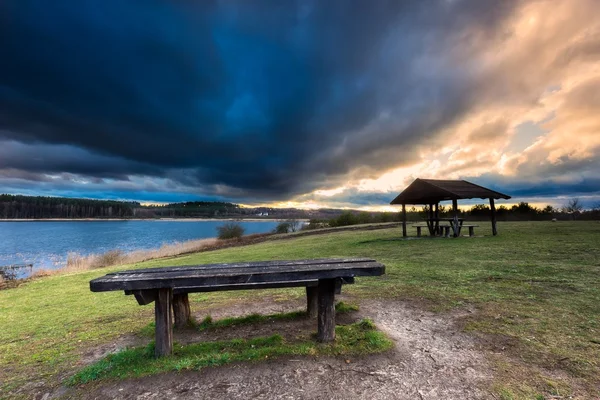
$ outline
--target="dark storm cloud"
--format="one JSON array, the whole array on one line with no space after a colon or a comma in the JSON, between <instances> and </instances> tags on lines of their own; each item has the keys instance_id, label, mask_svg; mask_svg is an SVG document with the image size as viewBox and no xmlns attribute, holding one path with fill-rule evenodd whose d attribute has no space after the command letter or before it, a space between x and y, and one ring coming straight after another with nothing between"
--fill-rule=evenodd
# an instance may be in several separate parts
<instances>
[{"instance_id":1,"label":"dark storm cloud","mask_svg":"<svg viewBox=\"0 0 600 400\"><path fill-rule=\"evenodd\" d=\"M161 169L154 166L120 158L91 153L84 149L70 145L28 144L15 141L0 141L0 169L12 169L42 174L56 174L66 171L70 173L83 175L92 178L109 178L119 180L128 180L129 174L148 175L161 175Z\"/></svg>"},{"instance_id":2,"label":"dark storm cloud","mask_svg":"<svg viewBox=\"0 0 600 400\"><path fill-rule=\"evenodd\" d=\"M280 199L331 184L357 170L367 175L414 158L414 147L428 143L439 129L462 115L474 101L467 74L460 65L450 66L444 56L459 39L468 41L472 30L493 36L497 25L511 12L513 1L450 0L426 1L313 1L209 2L60 0L56 1L13 0L0 3L0 139L27 147L32 164L4 154L1 167L36 173L61 171L101 178L126 179L126 175L166 176L188 187L204 187L226 196ZM63 153L48 156L52 146L68 146Z\"/></svg>"}]
</instances>

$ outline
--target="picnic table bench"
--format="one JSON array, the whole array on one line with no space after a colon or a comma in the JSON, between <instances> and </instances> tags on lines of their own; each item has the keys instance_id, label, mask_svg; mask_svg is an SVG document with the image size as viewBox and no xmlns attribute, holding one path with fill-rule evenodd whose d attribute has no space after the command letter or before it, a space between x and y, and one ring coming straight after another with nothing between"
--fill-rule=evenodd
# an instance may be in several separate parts
<instances>
[{"instance_id":1,"label":"picnic table bench","mask_svg":"<svg viewBox=\"0 0 600 400\"><path fill-rule=\"evenodd\" d=\"M465 228L469 228L469 235L470 237L474 236L474 228L477 227L478 227L478 225L468 224L463 224L462 227Z\"/></svg>"},{"instance_id":2,"label":"picnic table bench","mask_svg":"<svg viewBox=\"0 0 600 400\"><path fill-rule=\"evenodd\" d=\"M335 311L334 302L335 292L340 289L342 283L352 283L355 276L378 276L385 273L385 266L372 259L360 258L347 258L343 259L328 259L250 262L227 264L214 264L130 270L112 273L90 281L90 290L94 292L124 290L126 294L133 294L140 305L145 305L155 301L155 357L161 357L172 353L172 307L177 320L186 322L189 318L189 303L187 293L232 290L240 290L305 286L307 290L307 310L310 315L314 313L318 314L317 333L317 341L328 342L335 340Z\"/></svg>"},{"instance_id":3,"label":"picnic table bench","mask_svg":"<svg viewBox=\"0 0 600 400\"><path fill-rule=\"evenodd\" d=\"M442 232L443 237L449 237L450 233L451 226L449 225L439 225L440 232ZM422 228L429 228L429 225L424 225L414 224L411 226L417 229L417 237L421 237L422 233Z\"/></svg>"}]
</instances>

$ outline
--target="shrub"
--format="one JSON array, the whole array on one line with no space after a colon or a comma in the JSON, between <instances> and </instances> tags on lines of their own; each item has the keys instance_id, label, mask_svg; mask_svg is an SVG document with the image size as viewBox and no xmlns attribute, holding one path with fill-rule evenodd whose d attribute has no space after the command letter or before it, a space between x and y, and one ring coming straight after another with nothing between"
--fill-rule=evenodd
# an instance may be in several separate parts
<instances>
[{"instance_id":1,"label":"shrub","mask_svg":"<svg viewBox=\"0 0 600 400\"><path fill-rule=\"evenodd\" d=\"M303 230L307 230L323 228L330 226L328 220L312 219L311 218L308 224L304 224L301 229Z\"/></svg>"},{"instance_id":2,"label":"shrub","mask_svg":"<svg viewBox=\"0 0 600 400\"><path fill-rule=\"evenodd\" d=\"M92 268L98 268L110 266L119 265L125 255L121 250L111 250L105 253L98 255L92 264Z\"/></svg>"},{"instance_id":3,"label":"shrub","mask_svg":"<svg viewBox=\"0 0 600 400\"><path fill-rule=\"evenodd\" d=\"M303 225L302 222L296 219L290 219L286 221L288 224L290 233L291 232L295 232L299 231L302 225Z\"/></svg>"},{"instance_id":4,"label":"shrub","mask_svg":"<svg viewBox=\"0 0 600 400\"><path fill-rule=\"evenodd\" d=\"M279 223L274 230L274 233L278 234L282 234L291 232L295 232L299 231L302 225L303 224L299 221L295 219L290 219L286 221L284 221Z\"/></svg>"},{"instance_id":5,"label":"shrub","mask_svg":"<svg viewBox=\"0 0 600 400\"><path fill-rule=\"evenodd\" d=\"M329 223L332 227L346 226L350 225L354 225L358 223L358 218L351 212L348 211L344 212L336 218L331 219Z\"/></svg>"},{"instance_id":6,"label":"shrub","mask_svg":"<svg viewBox=\"0 0 600 400\"><path fill-rule=\"evenodd\" d=\"M371 214L367 212L364 211L362 212L355 216L357 224L365 224L373 222L373 218Z\"/></svg>"},{"instance_id":7,"label":"shrub","mask_svg":"<svg viewBox=\"0 0 600 400\"><path fill-rule=\"evenodd\" d=\"M278 224L274 230L274 233L279 234L285 234L289 232L290 232L290 224L286 221L287 222L282 222L278 223Z\"/></svg>"},{"instance_id":8,"label":"shrub","mask_svg":"<svg viewBox=\"0 0 600 400\"><path fill-rule=\"evenodd\" d=\"M218 238L223 240L224 239L232 239L237 238L237 239L241 238L244 234L245 230L239 223L233 222L228 222L223 225L216 228L218 233Z\"/></svg>"}]
</instances>

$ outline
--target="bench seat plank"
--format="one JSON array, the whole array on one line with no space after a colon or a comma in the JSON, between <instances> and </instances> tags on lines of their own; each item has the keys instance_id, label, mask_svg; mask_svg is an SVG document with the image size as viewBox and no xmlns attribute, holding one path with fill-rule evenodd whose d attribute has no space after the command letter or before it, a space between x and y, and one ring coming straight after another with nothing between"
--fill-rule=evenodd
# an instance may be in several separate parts
<instances>
[{"instance_id":1,"label":"bench seat plank","mask_svg":"<svg viewBox=\"0 0 600 400\"><path fill-rule=\"evenodd\" d=\"M375 260L368 258L339 258L337 259L319 259L297 260L275 260L252 262L226 263L222 263L195 265L189 265L149 268L123 271L119 271L107 274L106 276L121 275L125 275L133 273L148 273L161 274L165 272L178 271L193 271L218 269L239 268L262 267L273 267L283 269L295 266L313 266L315 265L320 266L332 264L354 264L362 262L374 262Z\"/></svg>"},{"instance_id":2,"label":"bench seat plank","mask_svg":"<svg viewBox=\"0 0 600 400\"><path fill-rule=\"evenodd\" d=\"M114 274L108 274L103 277L90 281L90 288L92 292L119 290L144 290L164 288L197 287L207 287L290 281L302 281L324 279L332 279L340 277L371 276L379 276L385 272L385 267L377 261L360 259L359 261L351 262L346 261L317 264L293 264L281 269L279 265L251 266L242 268L229 265L223 267L216 265L210 268L188 266L165 269L162 273L150 272L146 270L132 270Z\"/></svg>"}]
</instances>

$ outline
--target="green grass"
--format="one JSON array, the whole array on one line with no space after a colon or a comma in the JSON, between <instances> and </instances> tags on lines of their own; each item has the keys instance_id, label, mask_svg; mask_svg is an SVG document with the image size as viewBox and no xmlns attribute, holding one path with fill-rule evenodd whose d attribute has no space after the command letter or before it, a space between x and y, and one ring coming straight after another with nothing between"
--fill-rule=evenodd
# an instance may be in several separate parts
<instances>
[{"instance_id":1,"label":"green grass","mask_svg":"<svg viewBox=\"0 0 600 400\"><path fill-rule=\"evenodd\" d=\"M357 278L356 283L343 288L359 302L361 298L393 299L415 301L435 311L442 312L467 305L478 310L465 323L465 329L476 336L507 341L506 351L491 358L496 370L495 393L507 393L517 399L558 392L563 396L573 392L592 398L600 396L600 265L600 224L596 222L520 222L499 224L500 235L477 238L422 240L399 240L400 229L338 232L325 235L300 237L286 242L270 241L251 246L225 249L142 263L133 267L144 267L217 262L359 256L375 258L386 265L386 276L378 278ZM89 280L109 272L132 267L122 266L36 280L15 289L0 291L0 394L28 381L39 380L59 384L59 376L79 370L82 353L103 343L107 343L124 334L140 334L152 319L153 307L141 307L130 297L119 292L93 293L89 292ZM211 307L241 304L263 295L275 302L304 298L303 289L277 289L279 290L222 292L189 295L194 311L203 312ZM489 227L481 223L476 233L489 235Z\"/></svg>"},{"instance_id":2,"label":"green grass","mask_svg":"<svg viewBox=\"0 0 600 400\"><path fill-rule=\"evenodd\" d=\"M354 324L336 327L336 341L331 344L319 344L314 341L296 342L286 342L282 336L276 335L245 340L237 339L227 341L205 342L183 346L175 344L172 356L155 359L154 354L154 343L142 348L129 349L110 355L80 371L68 381L72 385L85 383L95 380L110 378L126 378L137 377L164 372L186 370L196 370L209 366L217 366L233 362L250 361L257 361L292 355L298 356L305 355L356 355L379 352L390 349L393 344L384 334L376 330L375 325L368 319ZM240 321L240 324L250 324L247 318ZM228 326L236 325L230 317ZM286 315L285 319L292 318Z\"/></svg>"}]
</instances>

